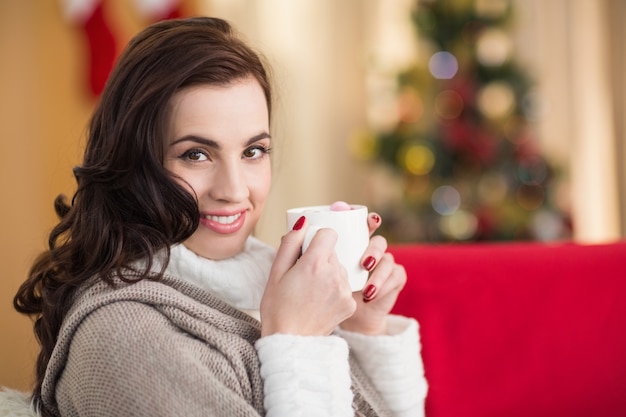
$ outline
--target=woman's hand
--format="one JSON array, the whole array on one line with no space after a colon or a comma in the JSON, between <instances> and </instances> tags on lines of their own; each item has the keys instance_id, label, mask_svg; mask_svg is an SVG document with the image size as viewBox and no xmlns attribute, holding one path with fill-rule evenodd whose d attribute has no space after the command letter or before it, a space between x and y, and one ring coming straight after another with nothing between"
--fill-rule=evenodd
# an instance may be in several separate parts
<instances>
[{"instance_id":1,"label":"woman's hand","mask_svg":"<svg viewBox=\"0 0 626 417\"><path fill-rule=\"evenodd\" d=\"M404 267L396 263L392 255L386 252L387 248L387 242L385 238L379 235L371 237L369 245L362 259L363 267L372 272L362 291L354 293L354 298L357 305L356 312L341 324L342 329L365 334L375 335L386 334L386 318L393 307L401 290L405 286L407 277ZM375 213L370 213L368 217L368 224L371 236L381 224L380 216Z\"/></svg>"},{"instance_id":2,"label":"woman's hand","mask_svg":"<svg viewBox=\"0 0 626 417\"><path fill-rule=\"evenodd\" d=\"M328 335L342 322L354 313L356 306L348 281L346 270L339 262L334 250L337 237L336 232L330 229L321 229L315 235L305 253L301 255L301 250L306 230L306 219L297 222L293 229L284 236L279 247L261 303L261 315L262 337L277 333L299 335Z\"/></svg>"}]
</instances>

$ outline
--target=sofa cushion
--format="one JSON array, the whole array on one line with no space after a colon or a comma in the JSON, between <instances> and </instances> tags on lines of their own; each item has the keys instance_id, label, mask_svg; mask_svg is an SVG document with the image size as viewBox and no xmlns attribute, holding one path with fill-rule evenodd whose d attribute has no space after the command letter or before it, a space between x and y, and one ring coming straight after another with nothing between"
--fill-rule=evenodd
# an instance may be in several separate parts
<instances>
[{"instance_id":1,"label":"sofa cushion","mask_svg":"<svg viewBox=\"0 0 626 417\"><path fill-rule=\"evenodd\" d=\"M626 242L598 245L525 243L391 246L390 251L407 270L409 280L393 312L414 317L420 322L422 352L429 389L426 405L427 417L547 416L551 417L626 416Z\"/></svg>"}]
</instances>

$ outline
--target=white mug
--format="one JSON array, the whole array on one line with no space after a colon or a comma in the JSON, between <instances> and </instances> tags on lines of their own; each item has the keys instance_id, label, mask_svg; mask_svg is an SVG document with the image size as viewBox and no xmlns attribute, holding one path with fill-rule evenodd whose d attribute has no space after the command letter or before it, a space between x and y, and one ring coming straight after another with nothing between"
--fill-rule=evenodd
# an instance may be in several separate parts
<instances>
[{"instance_id":1,"label":"white mug","mask_svg":"<svg viewBox=\"0 0 626 417\"><path fill-rule=\"evenodd\" d=\"M306 251L313 237L318 230L324 228L329 228L337 231L338 239L334 249L339 261L347 271L350 285L353 292L362 290L370 274L361 264L361 260L369 243L369 230L367 222L368 208L362 205L350 205L351 209L342 211L332 211L329 205L294 208L287 210L287 226L289 231L301 216L306 216L308 226L302 250Z\"/></svg>"}]
</instances>

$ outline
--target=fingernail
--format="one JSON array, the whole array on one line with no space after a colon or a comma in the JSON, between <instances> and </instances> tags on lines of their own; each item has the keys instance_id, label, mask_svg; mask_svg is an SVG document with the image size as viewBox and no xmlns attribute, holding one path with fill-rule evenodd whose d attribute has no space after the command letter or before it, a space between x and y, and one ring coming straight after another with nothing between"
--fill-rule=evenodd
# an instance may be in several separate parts
<instances>
[{"instance_id":1,"label":"fingernail","mask_svg":"<svg viewBox=\"0 0 626 417\"><path fill-rule=\"evenodd\" d=\"M371 300L374 296L377 290L377 288L372 284L371 284L367 286L363 292L363 300L366 302L371 301Z\"/></svg>"},{"instance_id":2,"label":"fingernail","mask_svg":"<svg viewBox=\"0 0 626 417\"><path fill-rule=\"evenodd\" d=\"M301 216L295 223L293 226L292 230L296 230L295 231L299 230L303 227L305 220L305 216Z\"/></svg>"},{"instance_id":3,"label":"fingernail","mask_svg":"<svg viewBox=\"0 0 626 417\"><path fill-rule=\"evenodd\" d=\"M375 214L374 215L373 213L372 218L375 223L380 223L381 219L379 215Z\"/></svg>"},{"instance_id":4,"label":"fingernail","mask_svg":"<svg viewBox=\"0 0 626 417\"><path fill-rule=\"evenodd\" d=\"M369 271L374 267L376 263L376 259L372 256L368 256L363 262L363 267L368 271Z\"/></svg>"}]
</instances>

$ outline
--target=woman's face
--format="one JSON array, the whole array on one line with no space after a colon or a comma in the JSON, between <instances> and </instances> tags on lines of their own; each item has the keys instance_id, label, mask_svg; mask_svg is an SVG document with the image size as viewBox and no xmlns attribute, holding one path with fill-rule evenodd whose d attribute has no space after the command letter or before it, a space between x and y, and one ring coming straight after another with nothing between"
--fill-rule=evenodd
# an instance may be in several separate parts
<instances>
[{"instance_id":1,"label":"woman's face","mask_svg":"<svg viewBox=\"0 0 626 417\"><path fill-rule=\"evenodd\" d=\"M166 143L164 166L186 187L192 189L197 197L200 215L199 227L189 239L184 242L185 246L200 256L215 260L231 257L242 251L247 238L252 232L261 214L269 191L271 179L271 167L269 155L271 140L269 133L268 111L263 90L254 78L246 78L224 86L208 85L194 86L178 92L172 99L168 133Z\"/></svg>"}]
</instances>

